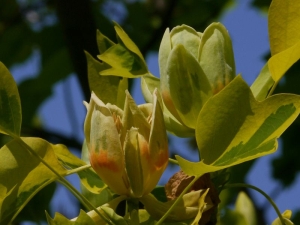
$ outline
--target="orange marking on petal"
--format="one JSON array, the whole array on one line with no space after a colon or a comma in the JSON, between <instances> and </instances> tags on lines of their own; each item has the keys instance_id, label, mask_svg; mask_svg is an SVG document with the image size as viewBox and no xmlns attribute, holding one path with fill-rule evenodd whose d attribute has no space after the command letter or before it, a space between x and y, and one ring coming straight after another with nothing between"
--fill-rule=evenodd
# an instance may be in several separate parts
<instances>
[{"instance_id":1,"label":"orange marking on petal","mask_svg":"<svg viewBox=\"0 0 300 225\"><path fill-rule=\"evenodd\" d=\"M108 153L107 150L100 150L98 154L94 153L96 152L91 152L90 155L90 161L93 168L99 168L97 169L105 168L114 172L116 172L120 171L120 166L116 160L112 158L108 157Z\"/></svg>"},{"instance_id":2,"label":"orange marking on petal","mask_svg":"<svg viewBox=\"0 0 300 225\"><path fill-rule=\"evenodd\" d=\"M168 162L169 157L168 155L168 151L162 150L160 150L158 154L156 156L154 164L155 168L158 170L164 167L165 167Z\"/></svg>"}]
</instances>

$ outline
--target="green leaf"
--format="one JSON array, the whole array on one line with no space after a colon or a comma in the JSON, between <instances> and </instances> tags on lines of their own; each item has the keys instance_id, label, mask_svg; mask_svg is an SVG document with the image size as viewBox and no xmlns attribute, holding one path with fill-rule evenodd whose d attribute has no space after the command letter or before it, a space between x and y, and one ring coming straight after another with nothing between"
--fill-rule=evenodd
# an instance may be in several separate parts
<instances>
[{"instance_id":1,"label":"green leaf","mask_svg":"<svg viewBox=\"0 0 300 225\"><path fill-rule=\"evenodd\" d=\"M300 8L300 3L297 1L289 0L285 1L277 0L273 0L270 7L269 12L268 21L269 19L269 35L271 52L272 56L267 63L263 68L260 74L251 87L252 90L257 100L264 100L271 87L274 85L274 82L278 83L278 82L286 72L293 64L299 60L300 56L300 16L298 12Z\"/></svg>"},{"instance_id":2,"label":"green leaf","mask_svg":"<svg viewBox=\"0 0 300 225\"><path fill-rule=\"evenodd\" d=\"M210 84L207 78L199 64L195 58L188 52L186 50L183 45L178 45L171 50L167 66L167 74L170 94L172 98L174 104L181 119L185 125L191 128L195 128L196 123L198 115L201 109L207 100L212 96L212 92Z\"/></svg>"},{"instance_id":3,"label":"green leaf","mask_svg":"<svg viewBox=\"0 0 300 225\"><path fill-rule=\"evenodd\" d=\"M18 91L17 86L12 76L8 70L2 62L0 62L0 133L19 136L20 135L22 116L20 99Z\"/></svg>"},{"instance_id":4,"label":"green leaf","mask_svg":"<svg viewBox=\"0 0 300 225\"><path fill-rule=\"evenodd\" d=\"M261 102L256 101L246 83L238 76L218 94L209 99L201 111L198 118L196 130L196 138L202 161L195 163L190 162L178 156L176 156L183 171L189 175L198 175L219 170L272 153L277 149L277 139L297 117L300 111L300 96L288 94L275 95L266 99L265 101Z\"/></svg>"},{"instance_id":5,"label":"green leaf","mask_svg":"<svg viewBox=\"0 0 300 225\"><path fill-rule=\"evenodd\" d=\"M125 90L128 89L128 83L127 78L116 77L112 76L100 76L99 72L110 67L93 58L89 53L85 52L87 60L88 68L88 79L91 92L92 90L97 96L97 97L101 99L105 104L108 103L114 104L121 108L125 107L124 106L125 96Z\"/></svg>"},{"instance_id":6,"label":"green leaf","mask_svg":"<svg viewBox=\"0 0 300 225\"><path fill-rule=\"evenodd\" d=\"M130 38L126 33L121 27L120 25L115 22L114 23L114 27L117 34L117 36L119 43L120 43L130 51L133 53L135 53L145 64L145 61L142 54L139 49L136 45Z\"/></svg>"},{"instance_id":7,"label":"green leaf","mask_svg":"<svg viewBox=\"0 0 300 225\"><path fill-rule=\"evenodd\" d=\"M106 68L100 71L100 75L104 75L105 76L109 75L118 76L129 78L136 78L145 75L149 73L148 68L144 59L139 49L119 25L115 23L114 27L116 31L119 44L113 44L109 39L104 36L100 37L105 40L106 46L101 45L100 53L101 51L101 54L97 57L110 67ZM103 53L101 50L105 50Z\"/></svg>"},{"instance_id":8,"label":"green leaf","mask_svg":"<svg viewBox=\"0 0 300 225\"><path fill-rule=\"evenodd\" d=\"M131 78L136 78L143 75L148 74L148 70L146 65L143 60L144 59L141 59L133 53L131 52L125 47L120 44L116 44L100 55L97 57L101 60L110 66L110 68L100 71L100 75L111 75L124 77Z\"/></svg>"},{"instance_id":9,"label":"green leaf","mask_svg":"<svg viewBox=\"0 0 300 225\"><path fill-rule=\"evenodd\" d=\"M204 72L209 80L212 87L213 93L217 93L232 80L235 76L235 64L233 50L231 40L229 35L225 27L220 23L211 23L205 30L202 36L199 51L199 61L202 68Z\"/></svg>"},{"instance_id":10,"label":"green leaf","mask_svg":"<svg viewBox=\"0 0 300 225\"><path fill-rule=\"evenodd\" d=\"M274 80L272 78L271 74L269 70L268 63L266 63L260 72L260 73L254 82L251 86L251 90L255 98L259 101L263 101L267 96L271 88L274 84Z\"/></svg>"},{"instance_id":11,"label":"green leaf","mask_svg":"<svg viewBox=\"0 0 300 225\"><path fill-rule=\"evenodd\" d=\"M198 212L194 220L191 224L191 225L195 225L199 224L199 222L206 207L205 198L209 190L210 189L206 189L206 190L203 195L199 198L198 205Z\"/></svg>"},{"instance_id":12,"label":"green leaf","mask_svg":"<svg viewBox=\"0 0 300 225\"><path fill-rule=\"evenodd\" d=\"M56 188L56 184L57 183L53 182L46 186L34 195L33 197L25 206L20 212L14 220L14 224L19 224L23 221L31 221L37 223L37 224L42 222L41 221L46 221L45 214L44 214L46 210L49 211L50 209L50 205L52 198L55 193Z\"/></svg>"},{"instance_id":13,"label":"green leaf","mask_svg":"<svg viewBox=\"0 0 300 225\"><path fill-rule=\"evenodd\" d=\"M183 197L168 216L166 219L167 222L176 221L182 221L192 219L197 215L199 211L204 212L210 209L213 206L202 201L205 197L207 195L207 191L202 189L202 190L193 191L186 194ZM158 220L166 213L173 204L175 200L165 202L161 202L156 199L152 194L148 194L139 199L143 204L148 213L155 219ZM199 203L199 199L203 199L200 201Z\"/></svg>"},{"instance_id":14,"label":"green leaf","mask_svg":"<svg viewBox=\"0 0 300 225\"><path fill-rule=\"evenodd\" d=\"M268 18L269 28L269 34L271 54L272 56L268 62L268 65L271 75L275 82L278 82L285 73L295 62L299 60L300 56L300 14L298 13L300 9L300 2L298 1L288 0L284 1L278 0L273 0L270 6Z\"/></svg>"},{"instance_id":15,"label":"green leaf","mask_svg":"<svg viewBox=\"0 0 300 225\"><path fill-rule=\"evenodd\" d=\"M271 4L269 9L268 20L269 34L271 53L273 56L295 45L300 39L300 13L299 15L300 7L300 2L293 0L273 0Z\"/></svg>"},{"instance_id":16,"label":"green leaf","mask_svg":"<svg viewBox=\"0 0 300 225\"><path fill-rule=\"evenodd\" d=\"M160 90L160 79L150 74L148 75L144 75L146 76L141 77L141 87L142 93L146 102L149 103L153 103L153 93L155 89Z\"/></svg>"},{"instance_id":17,"label":"green leaf","mask_svg":"<svg viewBox=\"0 0 300 225\"><path fill-rule=\"evenodd\" d=\"M106 186L105 184L100 178L94 171L92 168L88 168L77 173L80 178L81 184L91 192L97 194L101 193L101 192ZM58 158L61 163L67 168L71 169L75 169L86 165L86 163L71 153L65 146L61 145L55 145L58 147L54 149L55 154Z\"/></svg>"},{"instance_id":18,"label":"green leaf","mask_svg":"<svg viewBox=\"0 0 300 225\"><path fill-rule=\"evenodd\" d=\"M254 205L250 198L248 197L246 193L242 192L241 191L238 195L235 205L235 211L241 214L246 219L244 220L248 222L243 225L257 225L256 214L255 210L256 210Z\"/></svg>"},{"instance_id":19,"label":"green leaf","mask_svg":"<svg viewBox=\"0 0 300 225\"><path fill-rule=\"evenodd\" d=\"M125 219L121 216L120 216L117 214L115 212L112 208L104 206L100 208L102 209L102 210L106 215L106 216L110 218L110 220L114 223L112 224L119 225L127 225L127 223Z\"/></svg>"},{"instance_id":20,"label":"green leaf","mask_svg":"<svg viewBox=\"0 0 300 225\"><path fill-rule=\"evenodd\" d=\"M35 157L26 150L22 144L16 140L13 140L0 149L0 217L0 224L3 225L9 224L17 215L28 202L37 192L50 183L57 179L57 176L51 171ZM36 138L22 138L23 141L61 175L66 175L66 170L61 166L54 153L54 149L61 147L59 146L50 144L42 139Z\"/></svg>"},{"instance_id":21,"label":"green leaf","mask_svg":"<svg viewBox=\"0 0 300 225\"><path fill-rule=\"evenodd\" d=\"M247 225L247 221L244 216L240 213L234 210L225 209L225 214L221 217L220 221L220 225Z\"/></svg>"},{"instance_id":22,"label":"green leaf","mask_svg":"<svg viewBox=\"0 0 300 225\"><path fill-rule=\"evenodd\" d=\"M109 39L109 38L104 35L98 30L97 31L97 43L98 49L100 53L100 54L104 52L111 47L115 45L115 43Z\"/></svg>"},{"instance_id":23,"label":"green leaf","mask_svg":"<svg viewBox=\"0 0 300 225\"><path fill-rule=\"evenodd\" d=\"M278 82L289 68L296 62L300 59L300 39L297 43L292 46L282 51L275 55L274 55L269 59L268 64L269 70L273 79L277 82Z\"/></svg>"},{"instance_id":24,"label":"green leaf","mask_svg":"<svg viewBox=\"0 0 300 225\"><path fill-rule=\"evenodd\" d=\"M287 210L282 213L282 214L285 224L286 225L294 225L294 223L290 220L292 215L292 211L291 210ZM278 218L276 218L272 223L271 225L282 225L281 220Z\"/></svg>"},{"instance_id":25,"label":"green leaf","mask_svg":"<svg viewBox=\"0 0 300 225\"><path fill-rule=\"evenodd\" d=\"M80 212L79 216L75 219L70 220L65 217L59 213L56 213L54 219L51 218L47 212L46 213L47 220L49 225L96 225L96 223L82 210L80 210ZM103 223L99 224L100 225L105 225L104 221Z\"/></svg>"},{"instance_id":26,"label":"green leaf","mask_svg":"<svg viewBox=\"0 0 300 225\"><path fill-rule=\"evenodd\" d=\"M145 209L140 209L139 212L139 217L140 225L155 225L155 221Z\"/></svg>"},{"instance_id":27,"label":"green leaf","mask_svg":"<svg viewBox=\"0 0 300 225\"><path fill-rule=\"evenodd\" d=\"M90 218L98 225L104 225L108 224L104 221L103 217L105 217L107 220L109 216L109 220L116 220L113 222L119 223L115 221L118 221L120 218L114 212L121 201L122 201L128 198L126 197L128 196L122 195L111 200L105 204L101 206L97 207L97 209L102 215L102 217L101 217L93 210L92 210L87 213ZM75 220L76 218L72 219ZM122 217L121 221L123 219ZM122 221L121 222L122 224Z\"/></svg>"}]
</instances>

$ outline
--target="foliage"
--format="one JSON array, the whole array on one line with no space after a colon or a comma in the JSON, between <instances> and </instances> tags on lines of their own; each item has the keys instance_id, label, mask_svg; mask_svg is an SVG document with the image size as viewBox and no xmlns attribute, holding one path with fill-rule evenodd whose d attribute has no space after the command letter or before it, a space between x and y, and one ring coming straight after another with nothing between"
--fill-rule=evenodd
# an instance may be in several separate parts
<instances>
[{"instance_id":1,"label":"foliage","mask_svg":"<svg viewBox=\"0 0 300 225\"><path fill-rule=\"evenodd\" d=\"M88 82L92 91L90 103L86 103L87 113L84 127L86 140L83 144L83 155L88 155L88 160L76 158L63 144L53 144L41 138L23 136L21 132L22 116L26 126L32 122L32 113L27 114L25 109L22 115L21 102L17 86L6 66L0 61L0 132L10 138L0 149L0 224L11 224L26 205L41 189L56 181L67 187L82 204L84 208L76 218L69 219L58 213L52 218L47 212L46 217L49 224L226 224L258 224L255 207L250 198L242 191L238 196L234 210L219 207L219 194L227 188L241 186L255 189L267 198L278 214L273 224L291 224L291 212L287 210L282 215L272 199L259 189L250 185L229 183L226 170L235 165L275 152L278 146L277 140L294 121L300 113L300 95L282 94L272 95L281 78L300 57L299 49L299 3L293 1L273 0L269 13L269 29L271 57L252 86L248 86L240 75L236 75L231 39L225 27L219 23L211 23L202 33L187 25L176 26L170 31L168 27L163 36L159 50L160 78L153 76L149 71L142 53L137 46L116 22L114 26L117 37L117 44L98 31L97 43L100 53L95 60L94 54L85 53L88 71ZM196 139L199 156L197 162L192 162L179 155L169 161L178 164L184 176L178 176L168 183L172 188L167 201L162 200L165 194L163 189L155 187L168 162L168 146L167 132L182 137L192 137ZM25 81L19 87L38 85L43 93L33 106L34 111L43 99L48 96L51 85L61 78L51 77L48 83L39 85L43 77L43 72L39 78ZM138 106L128 92L128 79L141 77L142 90L146 103ZM82 187L82 193L73 187L64 177L74 173L78 174ZM45 62L44 67L52 67L67 53L62 49L59 53L55 52L50 60ZM66 74L71 71L68 63L58 74ZM126 209L118 211L120 203L126 201ZM220 216L219 210L224 210L226 215ZM26 43L31 41L26 37Z\"/></svg>"}]
</instances>

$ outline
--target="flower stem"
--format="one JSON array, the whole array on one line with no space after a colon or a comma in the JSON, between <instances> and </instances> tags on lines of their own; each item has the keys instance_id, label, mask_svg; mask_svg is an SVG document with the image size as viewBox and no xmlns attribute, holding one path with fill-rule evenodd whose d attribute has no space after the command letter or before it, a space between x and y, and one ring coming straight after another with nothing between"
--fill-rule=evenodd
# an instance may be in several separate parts
<instances>
[{"instance_id":1,"label":"flower stem","mask_svg":"<svg viewBox=\"0 0 300 225\"><path fill-rule=\"evenodd\" d=\"M131 224L139 224L139 200L134 198L132 198L127 200L127 208L130 216Z\"/></svg>"},{"instance_id":2,"label":"flower stem","mask_svg":"<svg viewBox=\"0 0 300 225\"><path fill-rule=\"evenodd\" d=\"M201 176L195 176L194 178L189 184L182 192L178 197L173 204L164 215L156 224L157 225L159 225L163 223L163 222L168 216L176 206L182 198L183 196L192 186Z\"/></svg>"},{"instance_id":3,"label":"flower stem","mask_svg":"<svg viewBox=\"0 0 300 225\"><path fill-rule=\"evenodd\" d=\"M255 190L264 196L270 203L273 207L277 214L282 224L282 225L286 225L283 217L280 211L277 206L274 202L265 192L258 188L252 185L241 183L237 183L235 184L228 184L223 187L224 189L228 188L241 187L250 188Z\"/></svg>"},{"instance_id":4,"label":"flower stem","mask_svg":"<svg viewBox=\"0 0 300 225\"><path fill-rule=\"evenodd\" d=\"M99 216L109 224L112 224L110 220L108 219L97 210L81 193L68 181L60 174L39 155L29 146L19 137L14 135L14 139L29 152L42 162L46 167L50 170L58 177L58 181L61 183L72 192L75 197L88 209L90 210L94 210Z\"/></svg>"},{"instance_id":5,"label":"flower stem","mask_svg":"<svg viewBox=\"0 0 300 225\"><path fill-rule=\"evenodd\" d=\"M279 81L275 82L271 88L271 89L268 94L267 97L271 96L276 88L278 84Z\"/></svg>"},{"instance_id":6,"label":"flower stem","mask_svg":"<svg viewBox=\"0 0 300 225\"><path fill-rule=\"evenodd\" d=\"M66 175L69 175L80 172L81 171L85 170L91 167L91 165L89 164L87 165L86 165L70 170L68 170Z\"/></svg>"},{"instance_id":7,"label":"flower stem","mask_svg":"<svg viewBox=\"0 0 300 225\"><path fill-rule=\"evenodd\" d=\"M178 161L174 159L170 158L169 157L169 162L174 164L179 165Z\"/></svg>"}]
</instances>

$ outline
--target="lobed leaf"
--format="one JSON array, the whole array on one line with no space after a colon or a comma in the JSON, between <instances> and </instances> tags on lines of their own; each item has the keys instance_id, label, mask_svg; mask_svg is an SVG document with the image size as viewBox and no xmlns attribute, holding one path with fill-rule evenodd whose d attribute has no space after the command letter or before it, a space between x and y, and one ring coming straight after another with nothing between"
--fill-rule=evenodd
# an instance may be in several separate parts
<instances>
[{"instance_id":1,"label":"lobed leaf","mask_svg":"<svg viewBox=\"0 0 300 225\"><path fill-rule=\"evenodd\" d=\"M295 44L288 48L271 57L268 62L269 72L270 70L271 75L275 82L278 82L289 68L300 59L300 37L298 41Z\"/></svg>"},{"instance_id":2,"label":"lobed leaf","mask_svg":"<svg viewBox=\"0 0 300 225\"><path fill-rule=\"evenodd\" d=\"M98 49L100 53L100 54L104 52L111 47L115 45L115 43L109 39L109 38L104 35L98 30L97 31L97 43Z\"/></svg>"},{"instance_id":3,"label":"lobed leaf","mask_svg":"<svg viewBox=\"0 0 300 225\"><path fill-rule=\"evenodd\" d=\"M115 44L106 37L100 34L99 37L100 45L98 44L101 54L97 57L109 67L99 71L101 75L105 75L103 76L111 75L124 77L129 78L134 78L145 75L149 73L148 68L144 59L140 51L133 41L129 37L121 27L116 23L114 27L117 34L118 44Z\"/></svg>"},{"instance_id":4,"label":"lobed leaf","mask_svg":"<svg viewBox=\"0 0 300 225\"><path fill-rule=\"evenodd\" d=\"M269 35L271 52L272 56L285 50L291 47L297 43L300 39L300 2L293 0L273 0L269 8L268 21Z\"/></svg>"},{"instance_id":5,"label":"lobed leaf","mask_svg":"<svg viewBox=\"0 0 300 225\"><path fill-rule=\"evenodd\" d=\"M195 218L197 214L201 214L208 210L213 206L209 202L209 197L207 194L208 190L200 189L202 190L193 191L185 194L166 219L167 222L181 221L188 220ZM148 194L139 199L143 204L148 213L156 220L158 220L167 212L174 202L175 200L165 202L161 202L156 199L152 194Z\"/></svg>"},{"instance_id":6,"label":"lobed leaf","mask_svg":"<svg viewBox=\"0 0 300 225\"><path fill-rule=\"evenodd\" d=\"M188 161L178 156L176 156L183 171L189 175L198 175L219 170L272 153L277 149L277 140L284 131L296 118L300 111L300 96L289 94L285 94L275 95L262 102L256 101L246 83L238 76L218 94L209 99L201 111L198 118L196 130L196 138L202 161L194 163Z\"/></svg>"},{"instance_id":7,"label":"lobed leaf","mask_svg":"<svg viewBox=\"0 0 300 225\"><path fill-rule=\"evenodd\" d=\"M37 192L50 183L56 180L57 176L35 157L26 150L22 144L16 140L12 140L0 149L0 218L0 224L5 225L10 224L12 221L27 203ZM60 146L50 144L44 140L37 138L21 138L25 143L42 158L54 169L61 175L66 175L66 169L62 167L54 153L54 149L60 148Z\"/></svg>"},{"instance_id":8,"label":"lobed leaf","mask_svg":"<svg viewBox=\"0 0 300 225\"><path fill-rule=\"evenodd\" d=\"M247 222L245 225L257 225L257 221L256 219L257 215L256 214L256 210L254 205L250 198L248 197L246 193L242 192L241 191L238 195L235 205L235 211L243 216Z\"/></svg>"},{"instance_id":9,"label":"lobed leaf","mask_svg":"<svg viewBox=\"0 0 300 225\"><path fill-rule=\"evenodd\" d=\"M290 210L285 210L282 214L283 219L285 223L285 225L294 225L294 223L290 220L292 215L292 211ZM272 223L271 225L282 225L282 223L280 219L281 218L276 218Z\"/></svg>"},{"instance_id":10,"label":"lobed leaf","mask_svg":"<svg viewBox=\"0 0 300 225\"><path fill-rule=\"evenodd\" d=\"M79 179L80 177L81 184L91 192L97 194L99 194L106 186L105 184L100 178L94 171L92 168L88 168L90 169L86 169L79 172L78 173ZM86 165L86 163L74 155L63 145L55 145L57 146L54 150L55 154L61 163L67 168L71 169L75 169Z\"/></svg>"},{"instance_id":11,"label":"lobed leaf","mask_svg":"<svg viewBox=\"0 0 300 225\"><path fill-rule=\"evenodd\" d=\"M89 53L85 52L87 61L88 69L88 79L91 92L92 90L97 96L97 97L101 99L105 104L108 103L114 104L123 109L125 98L125 91L128 87L128 82L127 78L124 78L112 76L100 76L99 72L110 67L106 64L101 62L93 58Z\"/></svg>"},{"instance_id":12,"label":"lobed leaf","mask_svg":"<svg viewBox=\"0 0 300 225\"><path fill-rule=\"evenodd\" d=\"M139 49L136 45L130 38L126 33L121 27L120 25L115 22L114 23L114 27L117 34L118 41L130 51L134 53L145 63L145 61L142 54Z\"/></svg>"},{"instance_id":13,"label":"lobed leaf","mask_svg":"<svg viewBox=\"0 0 300 225\"><path fill-rule=\"evenodd\" d=\"M20 99L18 91L17 86L12 76L8 70L2 62L0 62L0 133L19 136L20 135L22 116Z\"/></svg>"},{"instance_id":14,"label":"lobed leaf","mask_svg":"<svg viewBox=\"0 0 300 225\"><path fill-rule=\"evenodd\" d=\"M76 220L70 220L65 217L59 213L56 213L54 219L51 218L47 212L46 213L47 220L49 225L86 225L96 225L96 223L82 210L80 210L80 213ZM104 223L103 223L101 224L106 224Z\"/></svg>"}]
</instances>

